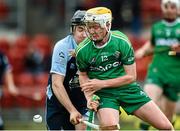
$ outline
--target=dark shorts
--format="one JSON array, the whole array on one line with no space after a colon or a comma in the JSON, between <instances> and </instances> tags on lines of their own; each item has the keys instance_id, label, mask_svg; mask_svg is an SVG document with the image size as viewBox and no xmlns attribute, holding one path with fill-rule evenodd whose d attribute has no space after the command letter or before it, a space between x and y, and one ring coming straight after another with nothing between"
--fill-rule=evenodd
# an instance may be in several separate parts
<instances>
[{"instance_id":1,"label":"dark shorts","mask_svg":"<svg viewBox=\"0 0 180 131\"><path fill-rule=\"evenodd\" d=\"M46 98L46 119L47 129L50 130L62 130L60 129L67 130L75 130L75 126L70 123L70 115L68 111L61 105L55 96L52 96L51 99ZM72 100L72 102L78 111L83 115L85 115L87 111L86 104L86 102L81 102L86 99L84 98L79 98L77 97L76 99ZM77 93L76 95L78 95ZM78 100L79 99L81 100Z\"/></svg>"}]
</instances>

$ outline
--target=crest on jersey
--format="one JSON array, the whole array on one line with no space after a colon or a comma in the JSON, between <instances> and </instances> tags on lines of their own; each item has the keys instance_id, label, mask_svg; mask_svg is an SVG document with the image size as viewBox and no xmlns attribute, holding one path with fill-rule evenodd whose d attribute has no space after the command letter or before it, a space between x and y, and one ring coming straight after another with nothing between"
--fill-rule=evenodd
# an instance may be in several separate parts
<instances>
[{"instance_id":1,"label":"crest on jersey","mask_svg":"<svg viewBox=\"0 0 180 131\"><path fill-rule=\"evenodd\" d=\"M134 61L134 56L132 56L128 58L128 62Z\"/></svg>"},{"instance_id":2,"label":"crest on jersey","mask_svg":"<svg viewBox=\"0 0 180 131\"><path fill-rule=\"evenodd\" d=\"M59 55L61 64L65 63L65 54L62 52L60 52Z\"/></svg>"},{"instance_id":3,"label":"crest on jersey","mask_svg":"<svg viewBox=\"0 0 180 131\"><path fill-rule=\"evenodd\" d=\"M65 54L62 52L59 53L60 58L65 58Z\"/></svg>"},{"instance_id":4,"label":"crest on jersey","mask_svg":"<svg viewBox=\"0 0 180 131\"><path fill-rule=\"evenodd\" d=\"M162 32L161 30L157 30L156 32L159 36Z\"/></svg>"},{"instance_id":5,"label":"crest on jersey","mask_svg":"<svg viewBox=\"0 0 180 131\"><path fill-rule=\"evenodd\" d=\"M118 59L120 56L120 52L119 51L115 51L114 56Z\"/></svg>"},{"instance_id":6,"label":"crest on jersey","mask_svg":"<svg viewBox=\"0 0 180 131\"><path fill-rule=\"evenodd\" d=\"M169 36L171 35L171 30L170 29L166 29L166 35Z\"/></svg>"}]
</instances>

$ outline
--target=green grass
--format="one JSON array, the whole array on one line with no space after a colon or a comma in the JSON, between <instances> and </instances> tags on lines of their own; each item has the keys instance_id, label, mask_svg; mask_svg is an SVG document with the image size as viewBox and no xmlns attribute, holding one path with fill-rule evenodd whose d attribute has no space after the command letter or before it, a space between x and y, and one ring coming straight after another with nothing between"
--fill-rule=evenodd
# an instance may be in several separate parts
<instances>
[{"instance_id":1,"label":"green grass","mask_svg":"<svg viewBox=\"0 0 180 131\"><path fill-rule=\"evenodd\" d=\"M5 123L5 129L8 130L46 130L46 127L44 123L39 123L41 124L37 123L31 122L13 121L9 121ZM120 125L121 123L121 130L136 130L140 129L138 127L140 120L132 116L128 116L127 118L123 118L119 119L121 120ZM175 128L176 130L180 130L180 116L178 116L176 121ZM151 128L152 130L154 129L152 128Z\"/></svg>"},{"instance_id":2,"label":"green grass","mask_svg":"<svg viewBox=\"0 0 180 131\"><path fill-rule=\"evenodd\" d=\"M32 121L17 121L14 120L10 121L5 121L5 129L8 130L46 130L46 128L45 123L35 123ZM122 130L139 130L138 126L140 121L139 119L133 116L127 116L123 111L120 118L121 131ZM179 114L176 118L175 129L176 130L180 130L180 116ZM150 129L154 130L153 128Z\"/></svg>"},{"instance_id":3,"label":"green grass","mask_svg":"<svg viewBox=\"0 0 180 131\"><path fill-rule=\"evenodd\" d=\"M35 123L30 121L30 122L25 121L27 122L19 121L7 121L9 122L5 122L5 129L8 130L46 130L46 127L44 123Z\"/></svg>"}]
</instances>

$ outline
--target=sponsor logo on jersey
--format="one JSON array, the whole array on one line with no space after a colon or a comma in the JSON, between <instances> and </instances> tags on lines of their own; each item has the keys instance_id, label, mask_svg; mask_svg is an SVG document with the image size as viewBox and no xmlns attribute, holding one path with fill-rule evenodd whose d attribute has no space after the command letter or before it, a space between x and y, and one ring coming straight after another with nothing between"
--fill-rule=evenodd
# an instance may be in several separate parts
<instances>
[{"instance_id":1,"label":"sponsor logo on jersey","mask_svg":"<svg viewBox=\"0 0 180 131\"><path fill-rule=\"evenodd\" d=\"M93 71L106 71L112 68L113 68L117 67L121 65L121 62L118 61L111 64L108 64L104 66L97 66L99 67L90 66L90 70Z\"/></svg>"},{"instance_id":2,"label":"sponsor logo on jersey","mask_svg":"<svg viewBox=\"0 0 180 131\"><path fill-rule=\"evenodd\" d=\"M161 38L163 39L157 39L156 41L157 45L161 45L172 46L170 45L178 43L178 40L175 38L169 39L171 38L167 39Z\"/></svg>"}]
</instances>

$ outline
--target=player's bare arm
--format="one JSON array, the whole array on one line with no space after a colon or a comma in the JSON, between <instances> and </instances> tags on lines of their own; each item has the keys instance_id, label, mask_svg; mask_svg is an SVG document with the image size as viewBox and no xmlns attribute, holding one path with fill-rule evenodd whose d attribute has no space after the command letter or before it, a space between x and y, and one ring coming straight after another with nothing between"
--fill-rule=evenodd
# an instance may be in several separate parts
<instances>
[{"instance_id":1,"label":"player's bare arm","mask_svg":"<svg viewBox=\"0 0 180 131\"><path fill-rule=\"evenodd\" d=\"M172 51L179 52L180 52L180 43L175 43L177 44L173 44L171 47Z\"/></svg>"},{"instance_id":2,"label":"player's bare arm","mask_svg":"<svg viewBox=\"0 0 180 131\"><path fill-rule=\"evenodd\" d=\"M80 72L79 74L79 78L80 86L83 87L81 86L89 81L89 77L87 76L87 72ZM93 94L94 93L92 93L88 91L84 91L86 99L88 100L91 99L91 98ZM83 90L82 89L82 91L83 91Z\"/></svg>"},{"instance_id":3,"label":"player's bare arm","mask_svg":"<svg viewBox=\"0 0 180 131\"><path fill-rule=\"evenodd\" d=\"M135 56L138 60L139 59L145 56L150 55L153 53L154 46L152 45L150 41L147 41L142 47L135 52Z\"/></svg>"},{"instance_id":4,"label":"player's bare arm","mask_svg":"<svg viewBox=\"0 0 180 131\"><path fill-rule=\"evenodd\" d=\"M81 85L83 91L94 92L103 88L112 88L119 87L124 85L129 84L135 81L136 81L136 65L135 63L131 65L124 65L124 70L125 68L126 75L116 78L112 79L104 80L93 79L89 80L85 83Z\"/></svg>"},{"instance_id":5,"label":"player's bare arm","mask_svg":"<svg viewBox=\"0 0 180 131\"><path fill-rule=\"evenodd\" d=\"M64 76L63 76L56 74L52 74L52 83L53 83L52 87L53 91L57 98L68 111L70 114L70 121L74 124L78 124L78 122L79 124L78 119L81 118L81 115L76 109L73 105L66 91L64 85L63 87Z\"/></svg>"},{"instance_id":6,"label":"player's bare arm","mask_svg":"<svg viewBox=\"0 0 180 131\"><path fill-rule=\"evenodd\" d=\"M15 96L19 95L19 91L17 87L15 85L13 79L13 75L11 70L7 70L5 74L5 82L7 85L8 89L11 94Z\"/></svg>"},{"instance_id":7,"label":"player's bare arm","mask_svg":"<svg viewBox=\"0 0 180 131\"><path fill-rule=\"evenodd\" d=\"M91 99L95 91L83 91L83 88L82 90L84 93L87 100L87 106L89 109L93 109L93 110L97 111L97 107L99 106L99 102L97 101L92 101L92 99ZM90 82L90 80L86 72L80 72L79 77L80 85L82 85L88 82L89 80Z\"/></svg>"}]
</instances>

